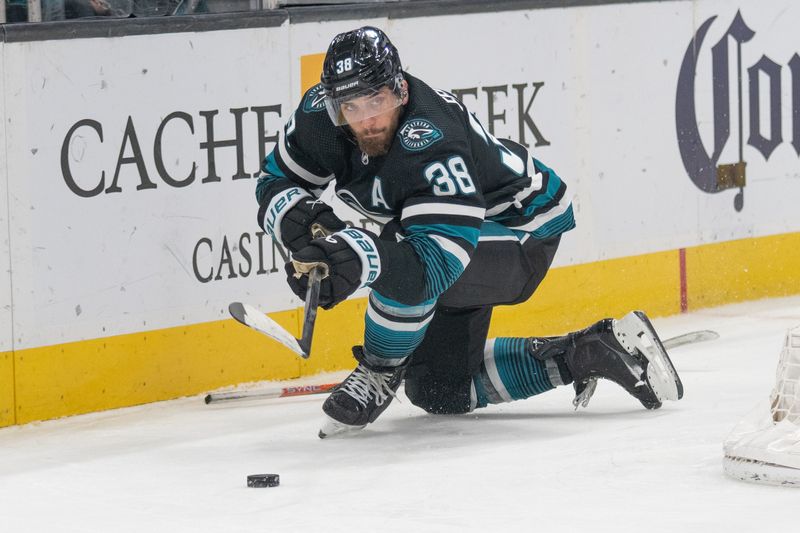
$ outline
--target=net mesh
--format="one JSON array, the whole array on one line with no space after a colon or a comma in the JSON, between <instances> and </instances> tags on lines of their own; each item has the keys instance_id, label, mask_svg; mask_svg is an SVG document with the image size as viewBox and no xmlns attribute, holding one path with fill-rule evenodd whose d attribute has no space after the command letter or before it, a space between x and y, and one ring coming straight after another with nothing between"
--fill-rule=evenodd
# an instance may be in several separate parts
<instances>
[{"instance_id":1,"label":"net mesh","mask_svg":"<svg viewBox=\"0 0 800 533\"><path fill-rule=\"evenodd\" d=\"M787 332L777 369L776 381L768 403L766 399L736 425L723 444L724 452L723 467L725 472L732 477L745 481L795 487L800 487L800 326Z\"/></svg>"},{"instance_id":2,"label":"net mesh","mask_svg":"<svg viewBox=\"0 0 800 533\"><path fill-rule=\"evenodd\" d=\"M777 370L776 383L771 396L771 408L773 420L779 422L786 420L796 425L800 425L800 327L788 332Z\"/></svg>"}]
</instances>

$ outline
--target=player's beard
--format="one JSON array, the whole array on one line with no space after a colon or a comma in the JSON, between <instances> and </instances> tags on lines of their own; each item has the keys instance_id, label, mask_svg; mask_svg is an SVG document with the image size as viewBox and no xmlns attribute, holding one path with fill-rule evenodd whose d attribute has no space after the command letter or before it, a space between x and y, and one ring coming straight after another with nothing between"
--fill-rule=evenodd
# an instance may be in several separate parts
<instances>
[{"instance_id":1,"label":"player's beard","mask_svg":"<svg viewBox=\"0 0 800 533\"><path fill-rule=\"evenodd\" d=\"M358 145L362 152L370 157L376 157L386 155L391 147L394 135L397 129L398 124L402 108L398 107L393 113L391 121L387 127L383 129L378 129L364 130L360 132L352 131L355 137Z\"/></svg>"},{"instance_id":2,"label":"player's beard","mask_svg":"<svg viewBox=\"0 0 800 533\"><path fill-rule=\"evenodd\" d=\"M368 156L373 157L382 156L387 154L391 145L391 136L388 130L384 130L378 135L367 137L365 135L379 132L364 132L363 137L356 134L356 138L358 145L362 152Z\"/></svg>"}]
</instances>

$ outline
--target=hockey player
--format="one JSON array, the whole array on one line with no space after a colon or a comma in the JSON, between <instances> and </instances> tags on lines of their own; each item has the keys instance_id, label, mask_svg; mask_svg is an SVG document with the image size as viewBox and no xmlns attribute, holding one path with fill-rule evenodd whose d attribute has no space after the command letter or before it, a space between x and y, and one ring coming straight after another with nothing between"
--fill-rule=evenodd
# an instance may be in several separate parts
<instances>
[{"instance_id":1,"label":"hockey player","mask_svg":"<svg viewBox=\"0 0 800 533\"><path fill-rule=\"evenodd\" d=\"M309 89L287 124L275 149L265 159L256 190L259 225L292 252L292 261L286 264L289 286L304 299L310 269L320 265L328 272L321 286L321 306L331 308L362 287L370 287L363 344L352 349L359 365L325 401L322 409L328 418L320 437L370 424L387 408L403 378L407 397L416 405L432 413L466 413L489 404L526 398L574 382L577 402L587 403L597 377L615 381L650 410L682 397L682 384L652 325L642 311L630 313L621 320L605 319L583 330L558 338L487 338L493 306L526 302L543 279L558 248L561 234L575 226L570 196L561 178L516 142L495 139L453 94L434 89L403 71L397 49L380 29L364 27L335 36L324 59L321 83ZM318 196L333 179L336 196L357 210L384 225L381 234L346 226ZM312 230L323 230L327 237L315 239Z\"/></svg>"}]
</instances>

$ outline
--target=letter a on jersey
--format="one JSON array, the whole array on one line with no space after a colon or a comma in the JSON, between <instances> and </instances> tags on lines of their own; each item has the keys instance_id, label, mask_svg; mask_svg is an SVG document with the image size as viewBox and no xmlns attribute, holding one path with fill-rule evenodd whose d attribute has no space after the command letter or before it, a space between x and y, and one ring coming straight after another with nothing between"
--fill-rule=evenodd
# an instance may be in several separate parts
<instances>
[{"instance_id":1,"label":"letter a on jersey","mask_svg":"<svg viewBox=\"0 0 800 533\"><path fill-rule=\"evenodd\" d=\"M383 206L385 209L390 210L388 205L383 196L381 180L378 176L375 176L372 189L372 206L375 207Z\"/></svg>"}]
</instances>

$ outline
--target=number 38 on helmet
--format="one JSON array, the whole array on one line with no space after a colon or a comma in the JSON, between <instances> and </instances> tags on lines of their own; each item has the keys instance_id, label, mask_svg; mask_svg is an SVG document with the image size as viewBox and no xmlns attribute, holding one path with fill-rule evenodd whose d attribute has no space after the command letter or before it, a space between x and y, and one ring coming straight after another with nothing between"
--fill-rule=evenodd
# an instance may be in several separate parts
<instances>
[{"instance_id":1,"label":"number 38 on helmet","mask_svg":"<svg viewBox=\"0 0 800 533\"><path fill-rule=\"evenodd\" d=\"M374 27L366 26L355 30L339 34L331 42L324 61L321 79L328 114L335 125L340 126L367 119L395 108L401 105L405 96L403 89L404 78L398 52L384 32ZM390 91L382 91L385 86Z\"/></svg>"}]
</instances>

